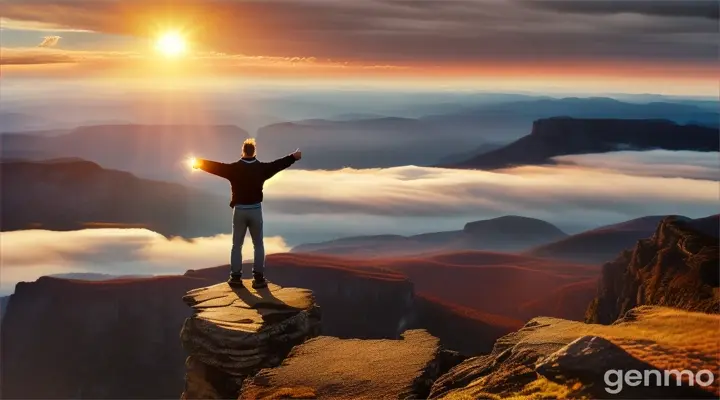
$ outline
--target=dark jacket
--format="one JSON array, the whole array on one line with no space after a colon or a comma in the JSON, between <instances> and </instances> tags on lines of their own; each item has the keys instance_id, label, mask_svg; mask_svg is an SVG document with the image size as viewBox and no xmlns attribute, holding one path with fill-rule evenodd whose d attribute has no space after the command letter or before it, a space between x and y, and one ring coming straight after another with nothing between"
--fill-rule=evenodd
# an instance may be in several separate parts
<instances>
[{"instance_id":1,"label":"dark jacket","mask_svg":"<svg viewBox=\"0 0 720 400\"><path fill-rule=\"evenodd\" d=\"M232 194L230 207L237 205L254 205L262 202L263 198L263 188L264 182L272 177L276 174L292 165L296 160L293 155L289 155L271 162L263 162L259 161L255 158L243 158L234 163L227 164L208 160L200 159L198 168L210 173L229 180L231 184Z\"/></svg>"}]
</instances>

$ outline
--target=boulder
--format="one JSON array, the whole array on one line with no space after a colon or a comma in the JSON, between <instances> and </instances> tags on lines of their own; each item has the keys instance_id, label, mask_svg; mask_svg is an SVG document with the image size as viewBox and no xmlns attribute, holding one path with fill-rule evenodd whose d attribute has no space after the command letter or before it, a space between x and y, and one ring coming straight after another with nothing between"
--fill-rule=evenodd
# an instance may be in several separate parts
<instances>
[{"instance_id":1,"label":"boulder","mask_svg":"<svg viewBox=\"0 0 720 400\"><path fill-rule=\"evenodd\" d=\"M440 348L439 340L423 330L411 330L405 332L400 340L383 339L377 340L342 339L326 336L312 339L294 349L279 368L264 369L246 382L240 395L241 399L308 398L319 399L367 399L396 398L407 399L426 398L433 382L442 374L461 361L464 357Z\"/></svg>"},{"instance_id":2,"label":"boulder","mask_svg":"<svg viewBox=\"0 0 720 400\"><path fill-rule=\"evenodd\" d=\"M189 291L182 299L195 311L192 316L186 319L180 335L183 347L189 354L186 364L185 390L182 395L183 399L237 398L243 380L261 369L279 365L294 346L320 334L320 311L310 291L305 289L285 288L272 284L263 289L250 289L250 282L246 280L244 288L234 288L224 283Z\"/></svg>"},{"instance_id":3,"label":"boulder","mask_svg":"<svg viewBox=\"0 0 720 400\"><path fill-rule=\"evenodd\" d=\"M489 355L468 359L437 380L432 387L430 398L505 398L509 397L560 398L717 398L720 393L720 340L717 336L717 328L720 324L720 316L661 307L644 306L632 310L623 319L612 325L589 324L546 317L535 318L518 331L505 336L497 341L493 350ZM688 371L697 377L709 370L714 378L708 385L701 385L698 381L691 385L686 375L677 385L677 375L672 375L666 380L666 372ZM638 386L617 382L618 376L630 370L638 370L646 380ZM606 378L606 373L614 374Z\"/></svg>"}]
</instances>

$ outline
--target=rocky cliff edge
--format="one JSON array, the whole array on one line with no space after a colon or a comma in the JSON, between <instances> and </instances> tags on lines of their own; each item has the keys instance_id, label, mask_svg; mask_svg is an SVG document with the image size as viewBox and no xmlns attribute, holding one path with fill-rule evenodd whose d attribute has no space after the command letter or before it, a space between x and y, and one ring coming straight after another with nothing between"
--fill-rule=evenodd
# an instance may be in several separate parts
<instances>
[{"instance_id":1,"label":"rocky cliff edge","mask_svg":"<svg viewBox=\"0 0 720 400\"><path fill-rule=\"evenodd\" d=\"M320 310L309 290L294 288L285 288L272 284L267 288L255 290L250 288L250 282L246 281L245 288L234 288L225 283L189 291L182 299L195 311L185 322L180 335L183 346L189 355L186 361L186 379L182 399L233 399L238 397L243 380L261 369L280 365L293 347L320 333Z\"/></svg>"},{"instance_id":2,"label":"rocky cliff edge","mask_svg":"<svg viewBox=\"0 0 720 400\"><path fill-rule=\"evenodd\" d=\"M430 396L434 399L495 399L633 398L657 399L718 398L720 375L720 338L717 334L720 323L720 316L662 307L642 306L630 311L612 325L591 324L546 317L534 318L518 331L507 335L498 340L491 354L469 359L458 365L434 383ZM624 374L636 369L642 376L639 380ZM679 384L677 375L671 371L681 371Z\"/></svg>"}]
</instances>

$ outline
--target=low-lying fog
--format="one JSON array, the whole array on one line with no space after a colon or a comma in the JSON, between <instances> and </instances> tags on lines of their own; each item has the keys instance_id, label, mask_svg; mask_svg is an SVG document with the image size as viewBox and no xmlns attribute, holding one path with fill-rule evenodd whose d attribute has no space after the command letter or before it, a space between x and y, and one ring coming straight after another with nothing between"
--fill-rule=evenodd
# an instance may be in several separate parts
<instances>
[{"instance_id":1,"label":"low-lying fog","mask_svg":"<svg viewBox=\"0 0 720 400\"><path fill-rule=\"evenodd\" d=\"M265 227L267 253L282 252L299 243L326 240L344 236L391 233L406 234L461 229L465 222L513 214L544 219L571 233L647 215L679 214L696 218L717 213L719 160L717 153L652 151L648 152L626 152L560 157L557 165L522 167L494 172L427 168L411 166L383 169L324 171L306 171L297 169L301 164L280 174L266 184ZM168 239L147 230L100 229L69 232L25 231L1 233L2 264L0 294L10 293L18 281L33 280L42 275L73 272L93 272L119 275L134 274L170 274L228 263L230 244L230 211L228 207L228 230L213 237L190 240ZM249 237L243 253L246 258L252 258ZM218 179L211 176L195 174L190 179Z\"/></svg>"}]
</instances>

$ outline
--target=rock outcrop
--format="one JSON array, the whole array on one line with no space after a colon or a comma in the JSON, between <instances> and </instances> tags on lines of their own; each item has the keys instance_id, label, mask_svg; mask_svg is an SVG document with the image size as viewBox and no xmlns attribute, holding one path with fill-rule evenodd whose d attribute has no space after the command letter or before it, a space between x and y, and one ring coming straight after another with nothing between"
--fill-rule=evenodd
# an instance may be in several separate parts
<instances>
[{"instance_id":1,"label":"rock outcrop","mask_svg":"<svg viewBox=\"0 0 720 400\"><path fill-rule=\"evenodd\" d=\"M429 398L462 399L490 398L496 399L516 396L520 398L717 398L720 386L720 340L717 335L720 315L690 312L664 307L643 306L632 310L613 325L590 324L545 317L534 318L521 329L498 340L490 354L466 360L436 381ZM617 374L633 369L651 377L641 385L630 385ZM678 383L678 376L673 371L686 371ZM606 371L617 371L606 381ZM690 375L698 379L691 382Z\"/></svg>"},{"instance_id":2,"label":"rock outcrop","mask_svg":"<svg viewBox=\"0 0 720 400\"><path fill-rule=\"evenodd\" d=\"M433 382L442 374L461 361L463 357L440 348L438 339L422 330L412 330L404 333L401 340L372 340L342 339L325 336L312 339L294 349L280 367L261 370L254 378L248 380L240 395L241 399L306 398L321 399L409 399L426 398Z\"/></svg>"},{"instance_id":3,"label":"rock outcrop","mask_svg":"<svg viewBox=\"0 0 720 400\"><path fill-rule=\"evenodd\" d=\"M604 265L598 287L597 297L592 301L586 312L586 322L609 324L634 307L641 305L654 305L669 306L691 311L715 313L720 312L720 295L718 290L720 279L718 238L694 228L692 222L669 217L660 222L652 238L640 240L632 250L625 251L614 261Z\"/></svg>"},{"instance_id":4,"label":"rock outcrop","mask_svg":"<svg viewBox=\"0 0 720 400\"><path fill-rule=\"evenodd\" d=\"M307 257L291 254L274 254L267 257L268 277L272 282L285 287L300 287L310 289L318 304L322 304L323 324L323 333L330 336L365 339L384 338L398 338L406 328L412 312L414 295L413 285L405 276L387 269L383 270L375 267L361 268L354 268L350 265L338 265L330 262L328 256ZM187 271L186 276L200 277L215 281L226 280L229 266ZM251 268L246 265L246 271Z\"/></svg>"},{"instance_id":5,"label":"rock outcrop","mask_svg":"<svg viewBox=\"0 0 720 400\"><path fill-rule=\"evenodd\" d=\"M667 120L637 119L588 119L561 117L538 119L533 124L531 133L504 147L485 153L453 166L458 168L489 169L502 168L517 165L539 164L551 162L552 157L564 155L613 152L622 149L645 150L657 149L674 150L684 150L710 152L717 151L720 145L720 140L717 128L694 125L680 125Z\"/></svg>"},{"instance_id":6,"label":"rock outcrop","mask_svg":"<svg viewBox=\"0 0 720 400\"><path fill-rule=\"evenodd\" d=\"M183 399L216 399L237 398L243 380L263 368L278 366L294 346L302 343L307 339L320 334L320 310L309 290L294 288L285 288L272 284L263 289L251 289L249 280L243 288L234 288L224 283L189 291L183 299L193 309L194 314L186 320L181 332L182 345L188 353L185 391L181 394Z\"/></svg>"}]
</instances>

